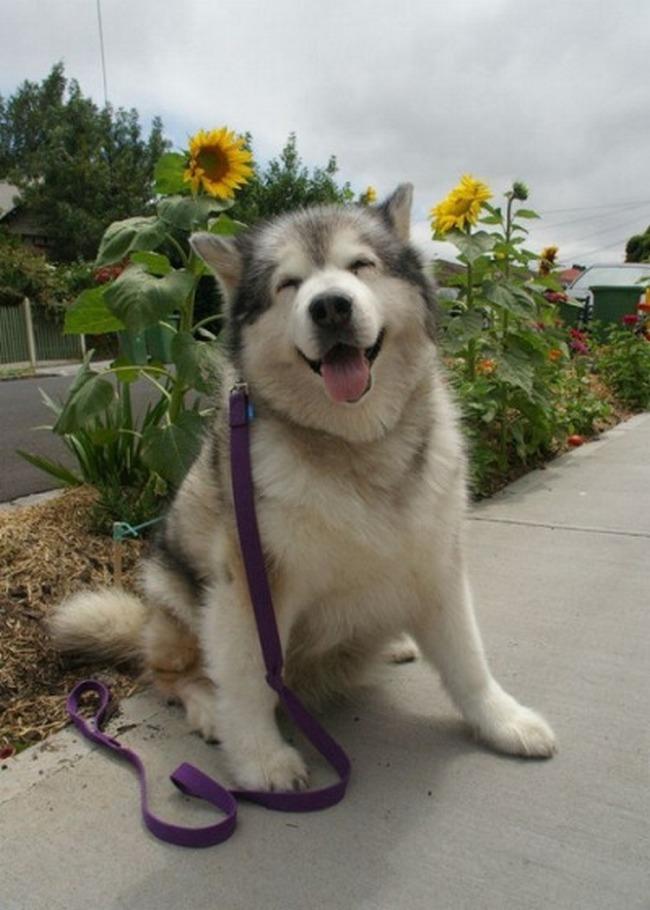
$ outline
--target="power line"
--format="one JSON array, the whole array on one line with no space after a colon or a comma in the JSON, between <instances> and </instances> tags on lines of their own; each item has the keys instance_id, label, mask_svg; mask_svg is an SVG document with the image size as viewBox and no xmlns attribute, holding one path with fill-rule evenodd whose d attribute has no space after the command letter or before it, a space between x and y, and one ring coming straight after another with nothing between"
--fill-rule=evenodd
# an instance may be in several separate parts
<instances>
[{"instance_id":1,"label":"power line","mask_svg":"<svg viewBox=\"0 0 650 910\"><path fill-rule=\"evenodd\" d=\"M639 219L635 217L634 221L630 221L620 222L614 225L611 225L603 229L596 231L574 240L571 242L579 243L587 239L611 232L620 228L625 228L625 227L638 224Z\"/></svg>"},{"instance_id":2,"label":"power line","mask_svg":"<svg viewBox=\"0 0 650 910\"><path fill-rule=\"evenodd\" d=\"M570 208L565 208L550 210L544 210L540 209L540 214L548 215L549 214L557 214L576 211L585 211L603 208L620 208L628 206L634 207L643 204L650 204L650 200L641 201L637 200L627 202L609 203L599 204L588 206L578 206Z\"/></svg>"},{"instance_id":3,"label":"power line","mask_svg":"<svg viewBox=\"0 0 650 910\"><path fill-rule=\"evenodd\" d=\"M590 214L558 222L545 223L545 227L556 229L564 226L571 225L588 221L593 221L609 217L613 214L617 214L625 212L630 212L636 209L650 205L650 201L638 203L634 205L626 205L621 207L615 211L608 210L597 214Z\"/></svg>"},{"instance_id":4,"label":"power line","mask_svg":"<svg viewBox=\"0 0 650 910\"><path fill-rule=\"evenodd\" d=\"M580 252L576 254L573 258L578 259L585 257L589 257L601 252L626 243L627 238L623 238L618 240L614 242L586 252Z\"/></svg>"}]
</instances>

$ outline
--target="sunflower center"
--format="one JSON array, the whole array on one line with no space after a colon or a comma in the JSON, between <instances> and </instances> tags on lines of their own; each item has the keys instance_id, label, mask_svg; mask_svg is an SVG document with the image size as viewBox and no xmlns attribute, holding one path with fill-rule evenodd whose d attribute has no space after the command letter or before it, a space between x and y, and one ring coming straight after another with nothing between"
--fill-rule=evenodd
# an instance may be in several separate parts
<instances>
[{"instance_id":1,"label":"sunflower center","mask_svg":"<svg viewBox=\"0 0 650 910\"><path fill-rule=\"evenodd\" d=\"M465 198L457 198L451 201L450 208L451 213L455 216L462 216L471 211L472 205L472 200Z\"/></svg>"},{"instance_id":2,"label":"sunflower center","mask_svg":"<svg viewBox=\"0 0 650 910\"><path fill-rule=\"evenodd\" d=\"M201 149L198 154L197 159L199 165L204 171L207 178L216 182L220 181L227 173L229 169L229 159L226 153L218 146L206 146Z\"/></svg>"}]
</instances>

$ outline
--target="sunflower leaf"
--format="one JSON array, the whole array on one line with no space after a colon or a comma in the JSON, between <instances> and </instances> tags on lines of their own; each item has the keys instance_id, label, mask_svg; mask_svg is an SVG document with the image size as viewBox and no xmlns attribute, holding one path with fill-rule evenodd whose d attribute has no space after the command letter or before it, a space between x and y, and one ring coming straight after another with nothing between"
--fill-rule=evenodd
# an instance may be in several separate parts
<instances>
[{"instance_id":1,"label":"sunflower leaf","mask_svg":"<svg viewBox=\"0 0 650 910\"><path fill-rule=\"evenodd\" d=\"M167 229L165 223L155 216L144 217L138 216L112 223L106 230L101 240L94 267L100 267L122 261L132 250L151 250L159 247L165 238Z\"/></svg>"},{"instance_id":2,"label":"sunflower leaf","mask_svg":"<svg viewBox=\"0 0 650 910\"><path fill-rule=\"evenodd\" d=\"M78 374L72 391L68 398L54 427L54 432L60 435L72 433L84 427L90 419L105 411L114 399L115 395L114 385L89 369Z\"/></svg>"},{"instance_id":3,"label":"sunflower leaf","mask_svg":"<svg viewBox=\"0 0 650 910\"><path fill-rule=\"evenodd\" d=\"M169 195L179 193L188 188L183 178L184 172L186 168L186 156L179 153L170 152L163 155L157 162L154 169L155 192L162 195Z\"/></svg>"},{"instance_id":4,"label":"sunflower leaf","mask_svg":"<svg viewBox=\"0 0 650 910\"><path fill-rule=\"evenodd\" d=\"M143 265L148 273L157 276L163 276L168 274L172 271L172 267L168 257L163 254L149 251L138 251L131 254L131 261L137 264Z\"/></svg>"},{"instance_id":5,"label":"sunflower leaf","mask_svg":"<svg viewBox=\"0 0 650 910\"><path fill-rule=\"evenodd\" d=\"M213 391L218 368L219 346L213 342L195 340L190 332L179 332L174 335L171 347L173 360L177 370L177 375L180 380L200 392L207 393Z\"/></svg>"},{"instance_id":6,"label":"sunflower leaf","mask_svg":"<svg viewBox=\"0 0 650 910\"><path fill-rule=\"evenodd\" d=\"M469 342L481 336L485 326L485 315L478 309L473 309L451 317L445 326L445 332L443 338L443 345L446 353L455 354L462 350Z\"/></svg>"},{"instance_id":7,"label":"sunflower leaf","mask_svg":"<svg viewBox=\"0 0 650 910\"><path fill-rule=\"evenodd\" d=\"M210 215L224 211L233 205L234 200L225 200L204 196L176 196L167 197L159 203L157 209L160 219L173 228L189 232L201 228L205 228Z\"/></svg>"},{"instance_id":8,"label":"sunflower leaf","mask_svg":"<svg viewBox=\"0 0 650 910\"><path fill-rule=\"evenodd\" d=\"M101 334L124 330L124 324L108 309L104 297L107 285L102 285L97 287L84 290L78 297L75 302L65 313L64 328L64 334Z\"/></svg>"},{"instance_id":9,"label":"sunflower leaf","mask_svg":"<svg viewBox=\"0 0 650 910\"><path fill-rule=\"evenodd\" d=\"M204 422L200 415L192 411L182 411L175 422L164 426L149 426L143 435L141 453L143 461L149 468L174 485L178 486L199 453Z\"/></svg>"},{"instance_id":10,"label":"sunflower leaf","mask_svg":"<svg viewBox=\"0 0 650 910\"><path fill-rule=\"evenodd\" d=\"M208 230L210 233L222 236L233 236L247 229L249 227L244 223L233 219L223 212L218 218L210 223Z\"/></svg>"},{"instance_id":11,"label":"sunflower leaf","mask_svg":"<svg viewBox=\"0 0 650 910\"><path fill-rule=\"evenodd\" d=\"M464 261L470 264L492 249L497 241L498 236L482 231L478 231L472 234L466 234L460 231L451 231L444 237L457 247Z\"/></svg>"},{"instance_id":12,"label":"sunflower leaf","mask_svg":"<svg viewBox=\"0 0 650 910\"><path fill-rule=\"evenodd\" d=\"M195 277L185 269L176 269L162 277L151 275L140 265L132 265L124 271L114 283L107 287L104 298L110 311L122 321L128 330L138 333L148 326L154 325L167 315L182 308L193 288Z\"/></svg>"}]
</instances>

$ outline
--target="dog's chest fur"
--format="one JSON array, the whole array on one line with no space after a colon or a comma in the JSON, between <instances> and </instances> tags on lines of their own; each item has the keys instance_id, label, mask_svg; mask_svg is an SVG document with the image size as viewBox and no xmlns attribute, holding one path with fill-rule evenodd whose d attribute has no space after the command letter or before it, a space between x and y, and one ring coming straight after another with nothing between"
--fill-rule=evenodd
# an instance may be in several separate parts
<instances>
[{"instance_id":1,"label":"dog's chest fur","mask_svg":"<svg viewBox=\"0 0 650 910\"><path fill-rule=\"evenodd\" d=\"M260 529L267 555L282 574L289 590L300 600L345 602L362 598L404 598L417 587L417 574L440 535L444 536L442 500L449 495L462 496L462 454L453 423L446 412L436 419L435 410L448 412L449 402L431 391L417 400L397 427L382 440L358 445L290 425L278 420L262 420L253 425L252 450Z\"/></svg>"}]
</instances>

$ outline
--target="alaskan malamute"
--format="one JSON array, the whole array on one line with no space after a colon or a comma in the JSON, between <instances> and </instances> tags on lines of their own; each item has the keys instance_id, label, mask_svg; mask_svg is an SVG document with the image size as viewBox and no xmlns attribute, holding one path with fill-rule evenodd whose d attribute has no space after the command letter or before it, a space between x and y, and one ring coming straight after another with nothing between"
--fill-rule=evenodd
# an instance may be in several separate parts
<instances>
[{"instance_id":1,"label":"alaskan malamute","mask_svg":"<svg viewBox=\"0 0 650 910\"><path fill-rule=\"evenodd\" d=\"M543 719L508 695L490 674L474 615L463 545L466 500L465 459L457 419L435 352L435 294L408 239L412 186L402 185L379 207L319 207L285 215L230 239L203 232L192 237L192 247L216 273L227 302L228 359L213 430L178 492L142 574L145 602L117 590L78 594L57 609L51 625L60 648L124 657L141 653L158 684L184 703L190 724L222 745L237 783L249 789L286 789L306 786L307 771L301 755L281 737L274 718L276 695L267 687L235 529L229 471L227 404L229 387L238 379L246 381L254 406L252 454L258 518L286 662L286 682L315 697L345 689L396 636L412 635L425 659L437 669L453 701L476 732L496 750L526 756L550 756L555 750L554 734Z\"/></svg>"}]
</instances>

